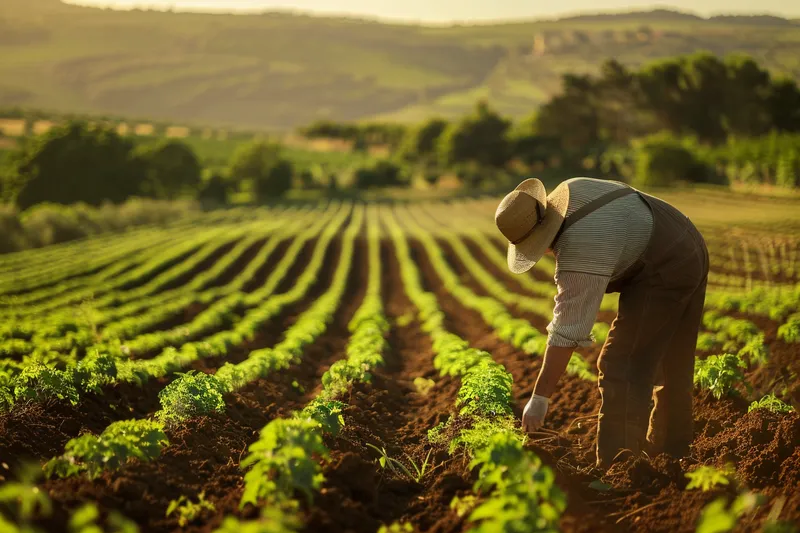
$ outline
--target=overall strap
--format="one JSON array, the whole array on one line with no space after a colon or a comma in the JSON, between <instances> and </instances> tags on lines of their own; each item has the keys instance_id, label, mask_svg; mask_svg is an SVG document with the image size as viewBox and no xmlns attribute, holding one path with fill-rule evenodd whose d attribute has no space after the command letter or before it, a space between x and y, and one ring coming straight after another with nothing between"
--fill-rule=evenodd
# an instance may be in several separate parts
<instances>
[{"instance_id":1,"label":"overall strap","mask_svg":"<svg viewBox=\"0 0 800 533\"><path fill-rule=\"evenodd\" d=\"M563 232L571 226L586 216L616 199L631 194L638 193L637 189L626 186L600 196L582 206L573 213L565 218L553 241L556 242Z\"/></svg>"}]
</instances>

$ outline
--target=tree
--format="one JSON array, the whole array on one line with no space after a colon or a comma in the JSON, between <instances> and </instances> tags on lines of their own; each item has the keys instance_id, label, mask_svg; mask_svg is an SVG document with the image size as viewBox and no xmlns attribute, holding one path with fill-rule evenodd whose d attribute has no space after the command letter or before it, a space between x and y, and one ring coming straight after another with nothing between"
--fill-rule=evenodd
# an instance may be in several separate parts
<instances>
[{"instance_id":1,"label":"tree","mask_svg":"<svg viewBox=\"0 0 800 533\"><path fill-rule=\"evenodd\" d=\"M439 138L437 145L437 150L440 162L446 166L451 166L466 163L482 166L493 167L503 167L510 158L510 146L506 135L512 123L489 108L486 102L482 101L477 104L473 113L465 117L458 122L448 126Z\"/></svg>"},{"instance_id":2,"label":"tree","mask_svg":"<svg viewBox=\"0 0 800 533\"><path fill-rule=\"evenodd\" d=\"M727 58L725 64L727 71L727 86L722 96L725 101L724 122L725 129L728 134L746 136L754 136L766 134L773 125L769 104L769 98L772 87L772 83L769 72L760 68L754 60L745 56L735 55Z\"/></svg>"},{"instance_id":3,"label":"tree","mask_svg":"<svg viewBox=\"0 0 800 533\"><path fill-rule=\"evenodd\" d=\"M639 187L663 187L673 185L680 181L698 182L707 181L708 170L703 163L696 158L694 153L678 140L667 134L657 134L638 140L634 143L635 171L633 178L633 185Z\"/></svg>"},{"instance_id":4,"label":"tree","mask_svg":"<svg viewBox=\"0 0 800 533\"><path fill-rule=\"evenodd\" d=\"M600 138L600 122L595 95L595 84L593 78L587 75L574 75L566 74L562 79L562 93L555 96L540 108L536 119L535 128L538 133L545 136L560 138L562 147L572 151L581 150L588 145L595 144Z\"/></svg>"},{"instance_id":5,"label":"tree","mask_svg":"<svg viewBox=\"0 0 800 533\"><path fill-rule=\"evenodd\" d=\"M201 176L202 168L195 154L189 146L177 140L166 140L157 144L140 148L136 153L146 166L146 177L142 185L142 191L149 196L164 199L175 199L185 194L195 193L201 185L202 181Z\"/></svg>"},{"instance_id":6,"label":"tree","mask_svg":"<svg viewBox=\"0 0 800 533\"><path fill-rule=\"evenodd\" d=\"M262 201L283 196L292 187L293 169L292 163L283 157L282 148L279 144L257 141L240 148L233 156L230 168L231 179L240 184L249 181L258 200Z\"/></svg>"},{"instance_id":7,"label":"tree","mask_svg":"<svg viewBox=\"0 0 800 533\"><path fill-rule=\"evenodd\" d=\"M223 176L217 173L213 173L210 177L203 182L198 191L198 198L204 205L214 207L228 204L229 198L229 185Z\"/></svg>"},{"instance_id":8,"label":"tree","mask_svg":"<svg viewBox=\"0 0 800 533\"><path fill-rule=\"evenodd\" d=\"M440 118L431 118L420 125L416 128L408 130L403 139L398 150L398 156L407 161L419 161L425 163L429 163L433 161L436 156L436 148L438 140L448 125L447 121Z\"/></svg>"},{"instance_id":9,"label":"tree","mask_svg":"<svg viewBox=\"0 0 800 533\"><path fill-rule=\"evenodd\" d=\"M787 78L782 78L774 81L770 89L770 93L767 99L767 106L769 110L771 119L771 123L778 131L795 132L800 131L800 89L794 80Z\"/></svg>"},{"instance_id":10,"label":"tree","mask_svg":"<svg viewBox=\"0 0 800 533\"><path fill-rule=\"evenodd\" d=\"M405 182L402 169L399 165L387 160L379 160L370 164L356 168L353 172L353 186L358 189L380 188L385 187L402 186Z\"/></svg>"},{"instance_id":11,"label":"tree","mask_svg":"<svg viewBox=\"0 0 800 533\"><path fill-rule=\"evenodd\" d=\"M66 204L82 202L92 205L99 205L107 200L117 204L138 193L144 176L144 167L133 155L133 144L110 128L92 127L80 122L69 122L27 142L17 152L10 154L7 182L12 183L13 190L8 193L21 209L43 202Z\"/></svg>"},{"instance_id":12,"label":"tree","mask_svg":"<svg viewBox=\"0 0 800 533\"><path fill-rule=\"evenodd\" d=\"M529 166L539 163L546 164L554 157L560 155L560 139L557 137L541 135L537 128L537 115L533 115L518 123L509 134L511 156Z\"/></svg>"}]
</instances>

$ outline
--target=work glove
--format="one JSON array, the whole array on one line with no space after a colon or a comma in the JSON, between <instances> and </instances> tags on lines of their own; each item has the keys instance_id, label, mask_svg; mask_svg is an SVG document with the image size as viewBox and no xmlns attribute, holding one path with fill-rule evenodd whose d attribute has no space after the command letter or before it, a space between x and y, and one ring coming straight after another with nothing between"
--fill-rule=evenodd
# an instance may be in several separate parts
<instances>
[{"instance_id":1,"label":"work glove","mask_svg":"<svg viewBox=\"0 0 800 533\"><path fill-rule=\"evenodd\" d=\"M522 427L525 432L533 432L542 426L549 406L549 399L545 397L533 394L531 398L524 409L522 419Z\"/></svg>"}]
</instances>

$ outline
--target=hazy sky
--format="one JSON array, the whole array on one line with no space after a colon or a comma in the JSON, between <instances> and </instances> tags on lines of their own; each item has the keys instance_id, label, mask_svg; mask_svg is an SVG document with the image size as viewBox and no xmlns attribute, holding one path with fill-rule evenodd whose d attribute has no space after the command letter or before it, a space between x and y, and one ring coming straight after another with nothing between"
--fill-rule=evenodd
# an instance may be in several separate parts
<instances>
[{"instance_id":1,"label":"hazy sky","mask_svg":"<svg viewBox=\"0 0 800 533\"><path fill-rule=\"evenodd\" d=\"M239 9L250 10L293 9L320 13L351 14L373 17L414 21L438 22L549 17L586 11L640 9L656 7L669 7L702 15L725 13L766 13L792 17L800 17L800 0L673 0L668 4L656 4L651 0L562 0L556 1L528 0L307 0L68 0L74 3L130 8L135 6L146 7L172 7L177 10L226 10Z\"/></svg>"}]
</instances>

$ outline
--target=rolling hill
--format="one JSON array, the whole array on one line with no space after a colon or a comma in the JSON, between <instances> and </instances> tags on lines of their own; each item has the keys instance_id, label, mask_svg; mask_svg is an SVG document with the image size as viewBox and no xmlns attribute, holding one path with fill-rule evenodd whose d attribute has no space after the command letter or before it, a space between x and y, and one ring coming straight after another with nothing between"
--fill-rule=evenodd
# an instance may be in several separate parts
<instances>
[{"instance_id":1,"label":"rolling hill","mask_svg":"<svg viewBox=\"0 0 800 533\"><path fill-rule=\"evenodd\" d=\"M58 0L2 0L0 8L0 106L20 106L74 112L103 113L228 126L284 130L321 118L340 120L381 119L411 121L435 114L447 117L461 115L479 98L487 98L506 115L525 116L557 89L563 72L591 72L610 56L632 65L662 57L705 50L720 54L747 52L775 72L800 78L800 22L769 16L723 16L707 18L665 10L620 14L594 14L555 20L467 26L418 26L287 13L235 15L106 10L61 4Z\"/></svg>"}]
</instances>

